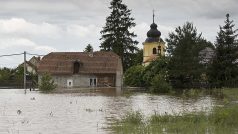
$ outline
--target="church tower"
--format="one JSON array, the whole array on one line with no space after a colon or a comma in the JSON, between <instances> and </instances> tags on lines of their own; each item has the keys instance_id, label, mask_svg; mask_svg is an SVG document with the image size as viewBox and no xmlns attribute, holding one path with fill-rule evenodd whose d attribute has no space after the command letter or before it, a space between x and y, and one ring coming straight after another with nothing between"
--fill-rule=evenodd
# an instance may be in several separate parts
<instances>
[{"instance_id":1,"label":"church tower","mask_svg":"<svg viewBox=\"0 0 238 134\"><path fill-rule=\"evenodd\" d=\"M154 18L155 16L153 11L153 22L150 26L151 29L147 32L147 38L143 44L143 65L145 66L149 65L151 61L155 60L156 58L160 56L164 56L165 54L165 42L160 38L161 34L161 32L157 29L157 25L154 22Z\"/></svg>"}]
</instances>

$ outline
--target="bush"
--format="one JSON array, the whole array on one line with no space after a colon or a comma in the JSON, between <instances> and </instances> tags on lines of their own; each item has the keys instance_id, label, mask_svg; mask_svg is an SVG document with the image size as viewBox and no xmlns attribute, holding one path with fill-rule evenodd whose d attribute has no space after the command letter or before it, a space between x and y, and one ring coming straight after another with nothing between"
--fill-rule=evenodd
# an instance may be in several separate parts
<instances>
[{"instance_id":1,"label":"bush","mask_svg":"<svg viewBox=\"0 0 238 134\"><path fill-rule=\"evenodd\" d=\"M145 67L145 69L143 73L143 81L145 82L145 86L149 87L151 86L151 82L152 80L155 76L155 75L164 73L166 77L166 75L168 71L168 67L167 62L168 64L168 58L167 58L163 56L162 57L158 57L156 60L152 61L149 65Z\"/></svg>"},{"instance_id":2,"label":"bush","mask_svg":"<svg viewBox=\"0 0 238 134\"><path fill-rule=\"evenodd\" d=\"M163 75L162 74L158 74L152 79L151 86L151 91L154 93L168 93L172 88L170 84L166 82L166 81Z\"/></svg>"},{"instance_id":3,"label":"bush","mask_svg":"<svg viewBox=\"0 0 238 134\"><path fill-rule=\"evenodd\" d=\"M48 92L53 90L57 87L54 83L54 81L53 81L51 76L49 74L45 73L46 74L43 74L41 78L41 82L39 86L39 89L44 92Z\"/></svg>"},{"instance_id":4,"label":"bush","mask_svg":"<svg viewBox=\"0 0 238 134\"><path fill-rule=\"evenodd\" d=\"M144 83L142 78L143 76L144 67L141 65L136 65L138 66L133 66L128 69L125 73L124 78L124 82L127 86L131 86L140 87L144 86L143 83Z\"/></svg>"},{"instance_id":5,"label":"bush","mask_svg":"<svg viewBox=\"0 0 238 134\"><path fill-rule=\"evenodd\" d=\"M138 125L142 123L144 117L141 112L137 111L135 112L128 112L122 120L123 123L129 123L133 124Z\"/></svg>"}]
</instances>

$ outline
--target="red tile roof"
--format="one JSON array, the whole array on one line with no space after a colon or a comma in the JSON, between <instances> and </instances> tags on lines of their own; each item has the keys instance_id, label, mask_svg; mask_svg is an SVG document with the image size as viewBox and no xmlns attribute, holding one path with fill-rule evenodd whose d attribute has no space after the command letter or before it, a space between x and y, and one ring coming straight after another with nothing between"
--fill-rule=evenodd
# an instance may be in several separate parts
<instances>
[{"instance_id":1,"label":"red tile roof","mask_svg":"<svg viewBox=\"0 0 238 134\"><path fill-rule=\"evenodd\" d=\"M92 56L87 52L53 52L43 57L39 64L38 68L38 72L39 74L47 72L47 73L54 74L73 74L74 67L74 63L77 61L80 63L79 74L96 74L100 73L102 74L106 74L110 73L111 74L115 74L117 70L120 70L121 65L121 61L119 57L119 56L112 52L104 52L100 51L98 52L93 52L93 56Z\"/></svg>"},{"instance_id":2,"label":"red tile roof","mask_svg":"<svg viewBox=\"0 0 238 134\"><path fill-rule=\"evenodd\" d=\"M149 57L148 56L148 60L147 58L143 63L151 62L155 60L156 60L156 59L158 56L154 54L152 55Z\"/></svg>"}]
</instances>

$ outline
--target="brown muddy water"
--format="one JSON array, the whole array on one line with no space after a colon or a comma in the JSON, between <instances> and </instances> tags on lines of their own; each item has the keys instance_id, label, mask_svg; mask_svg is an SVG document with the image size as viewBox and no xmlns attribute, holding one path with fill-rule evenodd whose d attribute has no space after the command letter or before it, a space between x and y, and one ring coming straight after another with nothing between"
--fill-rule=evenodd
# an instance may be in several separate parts
<instances>
[{"instance_id":1,"label":"brown muddy water","mask_svg":"<svg viewBox=\"0 0 238 134\"><path fill-rule=\"evenodd\" d=\"M109 129L106 129L113 119L118 118L130 111L139 111L145 115L148 116L156 112L162 114L168 113L169 114L178 114L183 112L202 111L210 111L214 105L215 101L210 96L206 96L195 99L183 99L178 97L165 95L153 95L145 93L135 93L129 96L122 95L114 93L96 92L73 93L49 94L45 94L38 92L30 92L24 93L24 90L20 89L0 89L0 134L82 134L80 133L91 134L97 133L102 134L111 133Z\"/></svg>"}]
</instances>

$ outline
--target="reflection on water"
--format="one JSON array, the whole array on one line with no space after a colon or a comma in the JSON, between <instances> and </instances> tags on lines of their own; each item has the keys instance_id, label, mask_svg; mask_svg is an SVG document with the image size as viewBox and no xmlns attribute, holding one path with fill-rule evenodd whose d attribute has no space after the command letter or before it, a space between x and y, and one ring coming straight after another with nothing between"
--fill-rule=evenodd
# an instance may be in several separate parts
<instances>
[{"instance_id":1,"label":"reflection on water","mask_svg":"<svg viewBox=\"0 0 238 134\"><path fill-rule=\"evenodd\" d=\"M182 112L197 111L208 111L212 108L214 101L209 97L204 97L194 100L184 100L176 97L163 95L157 96L144 93L137 93L128 97L117 95L116 92L104 90L100 92L96 90L93 92L76 93L58 94L44 94L37 92L28 92L24 95L24 90L12 89L8 90L0 90L0 134L65 134L88 133L111 133L105 129L108 123L111 119L120 117L129 111L140 111L147 116L156 112L162 114L166 113L171 114L177 114Z\"/></svg>"}]
</instances>

